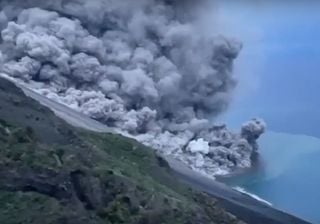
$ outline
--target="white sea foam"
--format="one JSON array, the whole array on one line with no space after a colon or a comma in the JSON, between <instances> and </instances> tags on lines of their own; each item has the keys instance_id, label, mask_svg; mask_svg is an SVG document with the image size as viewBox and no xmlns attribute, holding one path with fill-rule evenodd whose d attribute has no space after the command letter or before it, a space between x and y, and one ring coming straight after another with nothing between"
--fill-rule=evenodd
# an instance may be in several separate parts
<instances>
[{"instance_id":1,"label":"white sea foam","mask_svg":"<svg viewBox=\"0 0 320 224\"><path fill-rule=\"evenodd\" d=\"M269 202L263 199L257 195L251 193L247 191L243 188L238 186L234 187L233 188L233 189L243 194L250 196L250 197L255 199L261 202L262 202L267 205L272 206L273 206L272 203Z\"/></svg>"}]
</instances>

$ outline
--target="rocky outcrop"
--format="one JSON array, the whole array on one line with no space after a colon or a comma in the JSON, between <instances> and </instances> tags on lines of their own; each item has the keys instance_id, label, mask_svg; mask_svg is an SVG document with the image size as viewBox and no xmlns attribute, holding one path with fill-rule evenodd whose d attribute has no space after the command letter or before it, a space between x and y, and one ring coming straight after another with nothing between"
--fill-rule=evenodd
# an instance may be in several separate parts
<instances>
[{"instance_id":1,"label":"rocky outcrop","mask_svg":"<svg viewBox=\"0 0 320 224\"><path fill-rule=\"evenodd\" d=\"M69 199L73 197L72 189L72 185L68 177L66 179L66 175L57 173L53 171L42 169L34 169L27 167L20 167L16 165L12 164L8 164L2 165L1 163L0 168L0 179L1 177L0 190L16 192L20 191L23 192L34 192L58 199L59 200L65 200Z\"/></svg>"}]
</instances>

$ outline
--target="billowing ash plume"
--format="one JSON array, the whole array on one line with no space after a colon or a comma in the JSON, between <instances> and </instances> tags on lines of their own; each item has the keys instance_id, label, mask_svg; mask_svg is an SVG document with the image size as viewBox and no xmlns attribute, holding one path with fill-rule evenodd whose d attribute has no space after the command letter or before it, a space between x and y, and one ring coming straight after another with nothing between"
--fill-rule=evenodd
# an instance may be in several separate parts
<instances>
[{"instance_id":1,"label":"billowing ash plume","mask_svg":"<svg viewBox=\"0 0 320 224\"><path fill-rule=\"evenodd\" d=\"M203 1L184 0L180 1L166 0L66 0L1 0L0 5L0 23L1 35L0 54L1 72L17 79L22 80L42 94L59 102L63 103L96 119L131 135L140 141L153 147L163 153L174 155L194 168L210 174L216 174L220 171L227 172L236 167L250 167L250 156L256 148L256 140L264 130L265 124L259 120L254 120L244 125L240 134L233 134L223 125L212 125L209 119L216 116L227 108L232 91L236 83L232 73L232 64L242 46L238 42L214 35L197 25L197 13Z\"/></svg>"}]
</instances>

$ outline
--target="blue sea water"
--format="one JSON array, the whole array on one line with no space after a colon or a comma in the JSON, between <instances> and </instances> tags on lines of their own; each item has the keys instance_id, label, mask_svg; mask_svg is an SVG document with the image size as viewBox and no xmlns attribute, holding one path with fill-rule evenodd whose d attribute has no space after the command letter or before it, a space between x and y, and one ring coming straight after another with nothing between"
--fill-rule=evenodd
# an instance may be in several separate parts
<instances>
[{"instance_id":1,"label":"blue sea water","mask_svg":"<svg viewBox=\"0 0 320 224\"><path fill-rule=\"evenodd\" d=\"M248 173L229 179L228 184L234 187L240 187L268 201L275 207L279 209L295 215L313 223L320 223L320 174L319 170L320 166L320 139L301 135L297 135L269 132L260 139L260 160L257 167Z\"/></svg>"}]
</instances>

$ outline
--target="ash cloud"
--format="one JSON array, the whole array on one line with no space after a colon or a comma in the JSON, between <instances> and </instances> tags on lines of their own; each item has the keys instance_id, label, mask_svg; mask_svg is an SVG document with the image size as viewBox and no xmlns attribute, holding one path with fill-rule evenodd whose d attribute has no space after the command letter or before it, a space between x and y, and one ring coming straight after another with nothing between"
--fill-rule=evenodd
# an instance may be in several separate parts
<instances>
[{"instance_id":1,"label":"ash cloud","mask_svg":"<svg viewBox=\"0 0 320 224\"><path fill-rule=\"evenodd\" d=\"M256 140L264 131L265 125L261 120L253 120L243 126L240 134L234 134L223 125L212 125L209 119L218 115L228 107L236 81L232 73L233 62L241 48L241 44L234 40L228 39L201 29L196 22L205 1L125 0L51 0L47 1L37 0L5 0L0 3L0 22L1 36L0 53L1 72L23 81L40 93L54 100L67 105L93 118L127 133L144 143L153 147L163 153L173 155L194 168L211 175L221 172L228 172L234 168L250 166L250 155L257 149Z\"/></svg>"}]
</instances>

